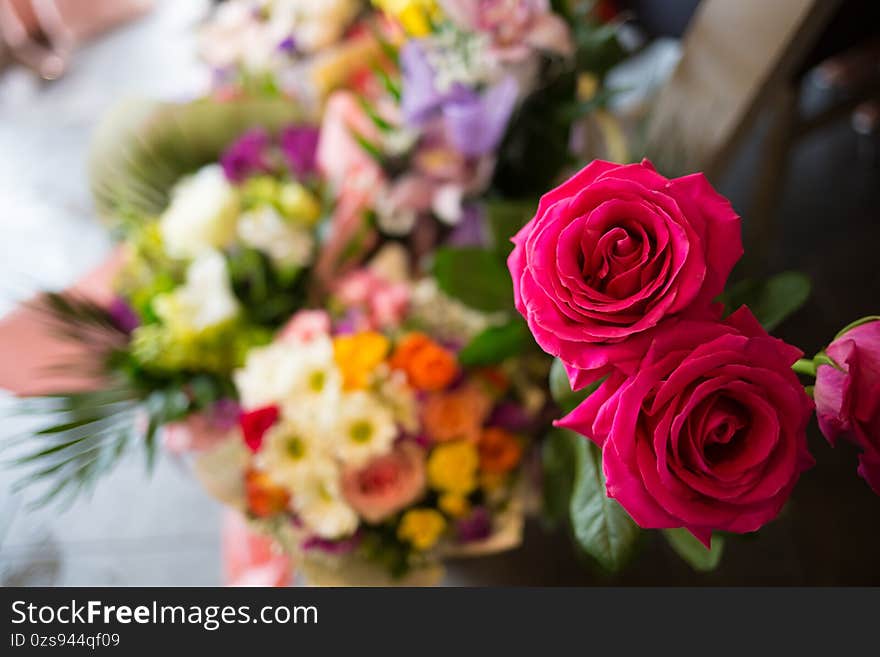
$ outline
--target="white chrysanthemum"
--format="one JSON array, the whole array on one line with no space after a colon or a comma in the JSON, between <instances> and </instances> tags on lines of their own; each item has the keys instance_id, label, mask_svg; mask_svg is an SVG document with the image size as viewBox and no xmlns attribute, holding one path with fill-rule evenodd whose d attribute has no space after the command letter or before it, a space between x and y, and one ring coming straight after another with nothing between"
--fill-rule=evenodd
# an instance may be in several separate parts
<instances>
[{"instance_id":1,"label":"white chrysanthemum","mask_svg":"<svg viewBox=\"0 0 880 657\"><path fill-rule=\"evenodd\" d=\"M166 251L174 258L193 258L207 250L228 245L234 237L239 208L238 191L226 180L222 167L216 163L205 167L182 181L173 189L169 206L160 218L159 228Z\"/></svg>"},{"instance_id":2,"label":"white chrysanthemum","mask_svg":"<svg viewBox=\"0 0 880 657\"><path fill-rule=\"evenodd\" d=\"M286 417L267 432L258 456L262 468L277 482L295 492L315 468L321 468L324 461L328 461L331 457L327 450L327 445L313 419L306 412L298 415Z\"/></svg>"},{"instance_id":3,"label":"white chrysanthemum","mask_svg":"<svg viewBox=\"0 0 880 657\"><path fill-rule=\"evenodd\" d=\"M348 465L361 465L374 456L387 453L391 448L398 433L393 411L377 397L364 391L359 391L343 395L339 405L338 416L334 424L331 437L335 445L338 457Z\"/></svg>"},{"instance_id":4,"label":"white chrysanthemum","mask_svg":"<svg viewBox=\"0 0 880 657\"><path fill-rule=\"evenodd\" d=\"M328 336L319 336L306 343L291 341L279 341L265 347L250 350L244 368L235 373L234 377L244 408L254 408L271 404L279 404L291 415L307 412L311 413L325 423L335 410L341 393L341 375L335 363L332 342Z\"/></svg>"},{"instance_id":5,"label":"white chrysanthemum","mask_svg":"<svg viewBox=\"0 0 880 657\"><path fill-rule=\"evenodd\" d=\"M246 245L264 252L278 265L297 266L303 267L311 263L314 251L315 241L310 231L287 222L272 206L266 205L243 214L238 221L238 235Z\"/></svg>"},{"instance_id":6,"label":"white chrysanthemum","mask_svg":"<svg viewBox=\"0 0 880 657\"><path fill-rule=\"evenodd\" d=\"M204 252L191 263L187 271L185 284L171 292L154 298L153 306L156 313L170 328L184 331L199 331L218 324L234 317L238 312L239 304L231 289L225 258L216 251L210 250Z\"/></svg>"},{"instance_id":7,"label":"white chrysanthemum","mask_svg":"<svg viewBox=\"0 0 880 657\"><path fill-rule=\"evenodd\" d=\"M292 495L292 506L306 527L312 532L325 539L337 539L353 534L357 528L359 521L357 514L344 500L341 492L340 479L341 475L339 470L332 461L320 460L313 463Z\"/></svg>"}]
</instances>

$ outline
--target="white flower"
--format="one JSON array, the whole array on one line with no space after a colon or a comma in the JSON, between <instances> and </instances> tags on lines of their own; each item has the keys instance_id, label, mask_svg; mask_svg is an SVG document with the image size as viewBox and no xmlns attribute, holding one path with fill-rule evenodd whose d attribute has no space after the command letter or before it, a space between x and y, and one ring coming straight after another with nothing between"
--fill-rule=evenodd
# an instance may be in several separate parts
<instances>
[{"instance_id":1,"label":"white flower","mask_svg":"<svg viewBox=\"0 0 880 657\"><path fill-rule=\"evenodd\" d=\"M224 257L217 251L210 250L204 252L189 265L186 276L186 282L172 292L158 296L153 301L153 307L160 319L173 329L184 331L199 331L223 322L235 316L239 309L239 304L231 289L229 278Z\"/></svg>"},{"instance_id":2,"label":"white flower","mask_svg":"<svg viewBox=\"0 0 880 657\"><path fill-rule=\"evenodd\" d=\"M278 42L289 36L294 38L297 49L303 52L310 53L326 48L339 40L360 10L359 0L274 0L271 5L271 16L269 20L269 29Z\"/></svg>"},{"instance_id":3,"label":"white flower","mask_svg":"<svg viewBox=\"0 0 880 657\"><path fill-rule=\"evenodd\" d=\"M402 370L391 370L384 363L377 372L381 381L378 392L382 400L391 410L397 424L409 433L415 433L419 427L419 405L414 390L409 386L407 376Z\"/></svg>"},{"instance_id":4,"label":"white flower","mask_svg":"<svg viewBox=\"0 0 880 657\"><path fill-rule=\"evenodd\" d=\"M303 483L313 469L323 467L322 462L330 459L326 445L313 419L307 412L292 416L287 416L267 432L258 457L263 468L278 483L287 487L293 492Z\"/></svg>"},{"instance_id":5,"label":"white flower","mask_svg":"<svg viewBox=\"0 0 880 657\"><path fill-rule=\"evenodd\" d=\"M192 258L209 249L226 246L234 237L239 205L236 189L226 180L222 167L216 163L204 167L194 174L180 182L172 191L170 204L161 217L159 223L159 228L166 251L174 258Z\"/></svg>"},{"instance_id":6,"label":"white flower","mask_svg":"<svg viewBox=\"0 0 880 657\"><path fill-rule=\"evenodd\" d=\"M338 404L342 381L340 373L335 363L332 342L328 336L318 336L306 343L294 341L279 341L265 347L250 350L244 368L235 373L234 377L244 408L255 408L271 404L279 404L286 415L297 415L306 411L314 415L318 423L325 425L331 420Z\"/></svg>"},{"instance_id":7,"label":"white flower","mask_svg":"<svg viewBox=\"0 0 880 657\"><path fill-rule=\"evenodd\" d=\"M338 417L331 436L336 446L337 456L348 465L362 465L372 457L386 453L390 450L398 433L393 412L378 398L368 392L358 391L343 395L339 407Z\"/></svg>"},{"instance_id":8,"label":"white flower","mask_svg":"<svg viewBox=\"0 0 880 657\"><path fill-rule=\"evenodd\" d=\"M266 253L276 264L302 267L311 263L316 242L309 230L288 223L271 205L265 205L240 216L238 223L238 235L246 245Z\"/></svg>"},{"instance_id":9,"label":"white flower","mask_svg":"<svg viewBox=\"0 0 880 657\"><path fill-rule=\"evenodd\" d=\"M308 529L320 537L328 539L340 538L353 534L357 528L359 521L357 514L344 500L342 496L340 482L341 475L338 467L331 461L320 460L313 463L292 495L292 506Z\"/></svg>"},{"instance_id":10,"label":"white flower","mask_svg":"<svg viewBox=\"0 0 880 657\"><path fill-rule=\"evenodd\" d=\"M461 220L463 216L463 201L464 189L460 184L449 183L439 187L434 194L432 205L433 212L439 219L448 225L457 225Z\"/></svg>"}]
</instances>

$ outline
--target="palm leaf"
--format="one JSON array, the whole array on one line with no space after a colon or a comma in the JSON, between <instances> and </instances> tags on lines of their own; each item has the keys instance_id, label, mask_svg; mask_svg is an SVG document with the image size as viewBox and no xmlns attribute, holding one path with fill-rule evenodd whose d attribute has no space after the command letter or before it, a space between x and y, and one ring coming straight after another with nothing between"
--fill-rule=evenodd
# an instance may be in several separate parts
<instances>
[{"instance_id":1,"label":"palm leaf","mask_svg":"<svg viewBox=\"0 0 880 657\"><path fill-rule=\"evenodd\" d=\"M13 485L12 491L16 493L35 485L44 484L42 494L34 500L33 506L42 506L60 498L64 493L64 500L68 505L82 492L89 492L97 480L114 466L130 446L142 439L139 423L140 400L136 391L123 382L118 382L104 390L55 395L27 400L19 408L20 412L53 418L50 423L35 430L23 432L6 439L3 447L4 451L15 453L6 463L22 470L23 474Z\"/></svg>"},{"instance_id":2,"label":"palm leaf","mask_svg":"<svg viewBox=\"0 0 880 657\"><path fill-rule=\"evenodd\" d=\"M277 99L249 99L226 103L205 98L188 103L169 103L129 100L116 106L98 128L91 149L89 171L92 191L99 216L113 227L124 231L129 226L161 213L167 205L170 190L184 176L211 162L217 161L223 150L240 134L250 128L259 126L275 132L288 123L309 119L292 101Z\"/></svg>"}]
</instances>

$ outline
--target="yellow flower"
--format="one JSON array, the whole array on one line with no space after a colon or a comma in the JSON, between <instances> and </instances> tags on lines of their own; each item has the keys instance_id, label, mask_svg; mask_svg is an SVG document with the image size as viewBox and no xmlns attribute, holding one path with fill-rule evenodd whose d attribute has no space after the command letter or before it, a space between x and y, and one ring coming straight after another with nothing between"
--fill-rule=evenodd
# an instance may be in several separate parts
<instances>
[{"instance_id":1,"label":"yellow flower","mask_svg":"<svg viewBox=\"0 0 880 657\"><path fill-rule=\"evenodd\" d=\"M438 505L443 512L453 518L460 518L466 516L470 511L471 506L467 498L463 495L452 493L445 493L439 497Z\"/></svg>"},{"instance_id":2,"label":"yellow flower","mask_svg":"<svg viewBox=\"0 0 880 657\"><path fill-rule=\"evenodd\" d=\"M317 198L307 189L303 185L296 183L286 183L280 187L278 195L278 202L285 215L299 225L310 227L317 223L322 213L321 206Z\"/></svg>"},{"instance_id":3,"label":"yellow flower","mask_svg":"<svg viewBox=\"0 0 880 657\"><path fill-rule=\"evenodd\" d=\"M465 441L455 441L439 445L431 453L428 463L428 478L431 486L440 491L462 495L467 495L477 487L477 471L479 460L477 448L473 443Z\"/></svg>"},{"instance_id":4,"label":"yellow flower","mask_svg":"<svg viewBox=\"0 0 880 657\"><path fill-rule=\"evenodd\" d=\"M508 477L507 473L485 472L486 471L480 473L480 487L487 493L492 493L499 490L507 483Z\"/></svg>"},{"instance_id":5,"label":"yellow flower","mask_svg":"<svg viewBox=\"0 0 880 657\"><path fill-rule=\"evenodd\" d=\"M423 551L430 549L436 544L446 527L446 521L440 513L433 509L417 508L406 512L403 516L397 530L397 535L400 540L410 543L416 550Z\"/></svg>"},{"instance_id":6,"label":"yellow flower","mask_svg":"<svg viewBox=\"0 0 880 657\"><path fill-rule=\"evenodd\" d=\"M432 32L433 23L439 20L442 15L440 9L435 0L373 0L374 5L397 20L409 35L415 37L424 37Z\"/></svg>"},{"instance_id":7,"label":"yellow flower","mask_svg":"<svg viewBox=\"0 0 880 657\"><path fill-rule=\"evenodd\" d=\"M376 332L367 331L350 335L341 336L334 339L334 359L343 376L343 386L345 390L356 390L366 388L370 380L370 376L378 365L382 363L389 351L390 344L387 338Z\"/></svg>"}]
</instances>

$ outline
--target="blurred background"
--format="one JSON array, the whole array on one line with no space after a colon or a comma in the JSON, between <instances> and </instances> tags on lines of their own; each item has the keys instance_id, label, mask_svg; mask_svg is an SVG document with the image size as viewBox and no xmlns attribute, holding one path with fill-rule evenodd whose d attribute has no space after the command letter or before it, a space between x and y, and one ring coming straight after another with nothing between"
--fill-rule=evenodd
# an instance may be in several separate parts
<instances>
[{"instance_id":1,"label":"blurred background","mask_svg":"<svg viewBox=\"0 0 880 657\"><path fill-rule=\"evenodd\" d=\"M748 2L741 0L635 0L612 3L627 21L626 35L635 54L610 75L610 83L622 89L614 109L624 119L651 115L644 148L664 171L704 169L743 217L753 259L745 265L754 272L804 271L814 280L810 303L776 332L812 355L850 319L878 312L880 299L880 8L876 0ZM209 89L210 73L198 58L197 27L213 4L207 0L171 1L0 0L0 317L39 289L62 289L100 262L112 247L105 229L94 219L85 167L91 135L102 114L122 96L179 100L195 97ZM813 425L808 439L819 465L804 475L783 515L754 538L729 539L722 567L707 576L694 573L662 541L647 537L640 560L612 580L575 554L567 537L530 522L523 547L507 554L452 563L446 580L449 585L724 584L880 584L880 501L855 473L856 452L845 443L832 450ZM51 508L34 511L9 490L14 474L0 468L0 585L218 585L221 581L221 507L204 493L183 464L165 456L149 478L140 459L130 458L98 487L92 499L81 499L64 512ZM4 414L4 433L26 427Z\"/></svg>"}]
</instances>

